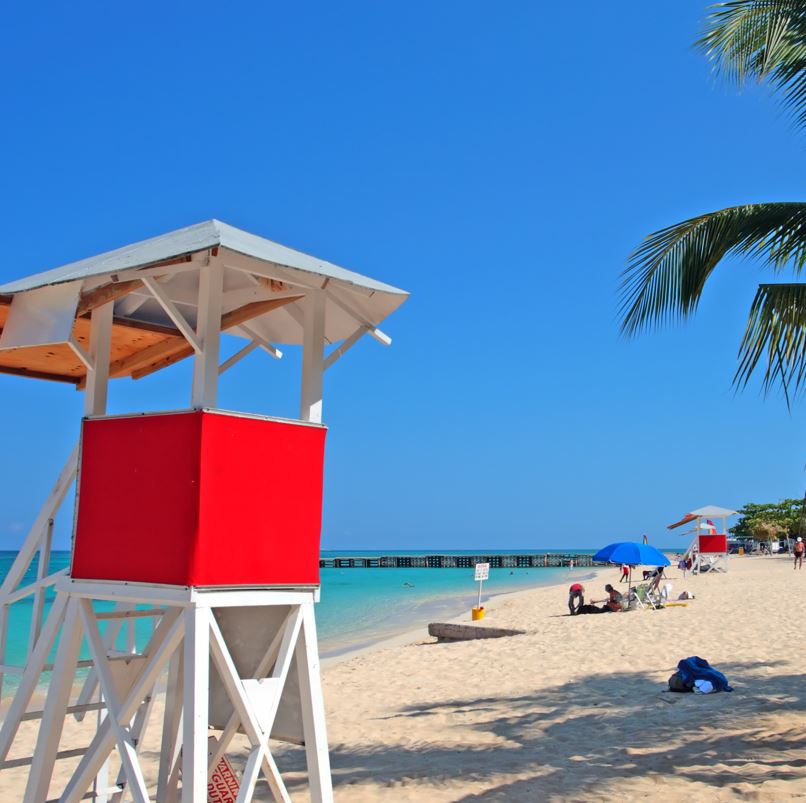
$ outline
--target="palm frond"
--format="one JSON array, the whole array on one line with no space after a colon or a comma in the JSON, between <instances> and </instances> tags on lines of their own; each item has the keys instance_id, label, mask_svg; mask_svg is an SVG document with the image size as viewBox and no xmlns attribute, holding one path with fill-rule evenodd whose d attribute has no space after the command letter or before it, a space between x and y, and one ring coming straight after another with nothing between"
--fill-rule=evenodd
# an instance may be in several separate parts
<instances>
[{"instance_id":1,"label":"palm frond","mask_svg":"<svg viewBox=\"0 0 806 803\"><path fill-rule=\"evenodd\" d=\"M706 281L719 262L731 254L760 258L777 271L789 266L798 274L806 263L806 203L792 202L788 203L766 203L732 207L690 219L650 235L630 257L627 268L622 275L620 315L622 319L621 328L624 333L632 334L656 324L688 317L696 310Z\"/></svg>"},{"instance_id":2,"label":"palm frond","mask_svg":"<svg viewBox=\"0 0 806 803\"><path fill-rule=\"evenodd\" d=\"M737 387L745 387L751 376L760 365L764 366L763 386L766 393L780 385L784 392L788 406L792 396L802 388L806 377L806 283L791 284L763 284L759 286L751 308L746 329L739 351L739 365L734 380Z\"/></svg>"},{"instance_id":3,"label":"palm frond","mask_svg":"<svg viewBox=\"0 0 806 803\"><path fill-rule=\"evenodd\" d=\"M717 72L741 85L751 80L767 80L775 90L781 92L785 104L793 113L798 124L806 126L806 2L802 0L733 0L713 5L702 36L696 43L712 61Z\"/></svg>"}]
</instances>

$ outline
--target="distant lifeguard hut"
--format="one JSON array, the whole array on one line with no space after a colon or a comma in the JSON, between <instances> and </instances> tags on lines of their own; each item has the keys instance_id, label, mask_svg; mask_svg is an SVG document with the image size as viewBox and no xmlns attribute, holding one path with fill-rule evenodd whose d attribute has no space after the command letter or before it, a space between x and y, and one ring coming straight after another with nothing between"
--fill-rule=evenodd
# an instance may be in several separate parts
<instances>
[{"instance_id":1,"label":"distant lifeguard hut","mask_svg":"<svg viewBox=\"0 0 806 803\"><path fill-rule=\"evenodd\" d=\"M670 530L691 524L692 528L682 534L692 533L694 537L683 558L691 561L691 570L695 573L702 573L710 571L728 572L728 547L727 518L736 515L736 511L713 505L708 505L686 514L682 519L667 526ZM721 520L721 532L714 520Z\"/></svg>"},{"instance_id":2,"label":"distant lifeguard hut","mask_svg":"<svg viewBox=\"0 0 806 803\"><path fill-rule=\"evenodd\" d=\"M30 766L23 803L46 803L56 760L79 760L57 800L206 802L209 779L223 767L235 733L244 733L251 747L236 800L249 802L262 775L276 800L290 800L270 739L305 745L311 799L330 802L332 793L313 605L318 599L324 429L322 425L323 376L364 334L390 345L379 324L408 298L406 292L213 220L0 286L0 372L73 384L86 394L80 440L48 497L0 589L0 673L19 675L0 733L0 786L3 768ZM257 348L279 359L281 344L303 346L299 418L292 421L216 410L219 376ZM194 360L189 409L162 413L107 416L107 380L122 377L139 379L188 357ZM158 682L163 678L167 688L156 788L146 783L139 757ZM76 481L76 508L70 569L54 573L50 567L54 516ZM6 660L9 607L26 599L34 603L25 665L13 667ZM59 749L65 718L98 717L90 743L80 748ZM8 757L22 721L40 720L34 755ZM223 362L219 350L222 332L242 338L243 346ZM43 671L52 671L43 709L30 708ZM149 642L142 650L135 640L135 621L153 621ZM78 667L90 669L76 698L72 693ZM38 553L36 579L24 585L24 578ZM53 587L57 595L46 616L46 591ZM81 643L87 644L92 659L80 661Z\"/></svg>"}]
</instances>

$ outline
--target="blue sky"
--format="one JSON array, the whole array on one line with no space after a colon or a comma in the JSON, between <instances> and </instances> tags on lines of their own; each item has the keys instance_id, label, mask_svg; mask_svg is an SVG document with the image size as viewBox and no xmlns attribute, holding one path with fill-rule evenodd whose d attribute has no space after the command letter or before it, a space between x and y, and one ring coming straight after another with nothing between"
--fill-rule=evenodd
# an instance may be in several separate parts
<instances>
[{"instance_id":1,"label":"blue sky","mask_svg":"<svg viewBox=\"0 0 806 803\"><path fill-rule=\"evenodd\" d=\"M731 388L738 344L755 285L767 275L756 264L726 262L710 282L695 321L627 342L617 334L617 286L627 256L646 233L692 215L741 202L803 199L806 135L795 131L764 87L740 92L714 79L704 58L691 48L705 14L705 0L621 0L613 3L355 2L328 3L30 3L7 7L0 65L3 251L2 282L213 217L408 289L413 297L383 326L395 340L390 350L367 338L327 374L324 411L328 432L324 548L592 547L647 532L656 543L675 544L663 526L688 510L709 503L731 506L801 494L806 481L803 404L788 412L782 398L763 399L757 384L739 396ZM69 387L0 375L0 441L4 458L0 502L0 548L17 546L77 435L81 398ZM298 395L298 354L278 363L256 352L223 379L221 407L293 416ZM189 404L189 365L180 365L145 380L112 382L111 410L178 409ZM69 541L68 520L60 522L59 543Z\"/></svg>"}]
</instances>

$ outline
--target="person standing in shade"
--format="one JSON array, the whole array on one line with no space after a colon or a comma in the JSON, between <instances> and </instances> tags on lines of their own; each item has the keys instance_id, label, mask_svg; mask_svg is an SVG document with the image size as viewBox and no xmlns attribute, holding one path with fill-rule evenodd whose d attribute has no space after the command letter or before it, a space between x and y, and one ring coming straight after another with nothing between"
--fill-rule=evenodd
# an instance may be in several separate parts
<instances>
[{"instance_id":1,"label":"person standing in shade","mask_svg":"<svg viewBox=\"0 0 806 803\"><path fill-rule=\"evenodd\" d=\"M798 536L793 550L794 556L794 570L802 569L803 557L806 550L806 546L803 541L802 537Z\"/></svg>"},{"instance_id":2,"label":"person standing in shade","mask_svg":"<svg viewBox=\"0 0 806 803\"><path fill-rule=\"evenodd\" d=\"M576 615L580 611L584 604L584 586L578 583L573 583L569 589L569 593L568 604L570 615Z\"/></svg>"},{"instance_id":3,"label":"person standing in shade","mask_svg":"<svg viewBox=\"0 0 806 803\"><path fill-rule=\"evenodd\" d=\"M628 564L623 564L621 568L621 575L620 582L629 581L631 568Z\"/></svg>"}]
</instances>

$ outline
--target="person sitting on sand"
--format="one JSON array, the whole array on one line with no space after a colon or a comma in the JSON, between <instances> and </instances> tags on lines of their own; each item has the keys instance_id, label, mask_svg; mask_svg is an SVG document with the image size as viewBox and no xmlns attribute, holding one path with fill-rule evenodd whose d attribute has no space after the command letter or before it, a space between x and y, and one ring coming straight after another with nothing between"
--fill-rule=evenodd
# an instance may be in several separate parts
<instances>
[{"instance_id":1,"label":"person sitting on sand","mask_svg":"<svg viewBox=\"0 0 806 803\"><path fill-rule=\"evenodd\" d=\"M611 585L607 584L604 589L608 592L608 599L603 601L605 602L604 608L609 611L621 611L623 608L623 595Z\"/></svg>"},{"instance_id":2,"label":"person sitting on sand","mask_svg":"<svg viewBox=\"0 0 806 803\"><path fill-rule=\"evenodd\" d=\"M569 591L568 605L570 613L570 615L575 615L580 612L584 605L584 586L578 583L575 583L570 586Z\"/></svg>"},{"instance_id":3,"label":"person sitting on sand","mask_svg":"<svg viewBox=\"0 0 806 803\"><path fill-rule=\"evenodd\" d=\"M608 584L604 587L608 594L607 600L593 600L591 604L584 605L577 610L577 613L587 614L592 613L598 613L615 612L623 610L623 596L612 585ZM604 602L605 604L601 607L596 607L597 602Z\"/></svg>"}]
</instances>

